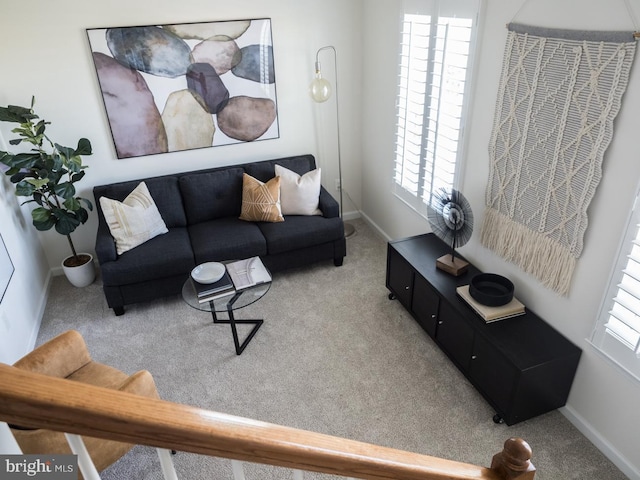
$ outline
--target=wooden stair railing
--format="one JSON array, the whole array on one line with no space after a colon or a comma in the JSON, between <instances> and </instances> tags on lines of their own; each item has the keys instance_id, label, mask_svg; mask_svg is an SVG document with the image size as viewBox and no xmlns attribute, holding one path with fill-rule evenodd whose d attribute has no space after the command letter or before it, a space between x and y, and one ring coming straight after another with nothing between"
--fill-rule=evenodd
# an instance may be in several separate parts
<instances>
[{"instance_id":1,"label":"wooden stair railing","mask_svg":"<svg viewBox=\"0 0 640 480\"><path fill-rule=\"evenodd\" d=\"M535 470L530 461L531 449L524 440L514 438L506 440L504 450L494 456L489 468L394 449L215 412L162 400L145 397L38 374L0 363L0 421L32 428L41 428L205 455L364 479L441 480L529 480L534 478Z\"/></svg>"}]
</instances>

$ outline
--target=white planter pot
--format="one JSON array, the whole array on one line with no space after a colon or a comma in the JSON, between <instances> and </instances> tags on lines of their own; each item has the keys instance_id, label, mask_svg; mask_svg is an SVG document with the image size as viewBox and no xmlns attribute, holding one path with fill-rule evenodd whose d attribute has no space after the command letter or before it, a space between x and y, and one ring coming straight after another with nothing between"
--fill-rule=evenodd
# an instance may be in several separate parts
<instances>
[{"instance_id":1,"label":"white planter pot","mask_svg":"<svg viewBox=\"0 0 640 480\"><path fill-rule=\"evenodd\" d=\"M86 256L90 259L85 263L78 266L67 266L66 264L69 259L73 258L73 256L65 258L62 263L62 267L65 275L71 284L77 287L85 287L91 284L95 279L96 273L92 255L87 253L79 253L78 256Z\"/></svg>"}]
</instances>

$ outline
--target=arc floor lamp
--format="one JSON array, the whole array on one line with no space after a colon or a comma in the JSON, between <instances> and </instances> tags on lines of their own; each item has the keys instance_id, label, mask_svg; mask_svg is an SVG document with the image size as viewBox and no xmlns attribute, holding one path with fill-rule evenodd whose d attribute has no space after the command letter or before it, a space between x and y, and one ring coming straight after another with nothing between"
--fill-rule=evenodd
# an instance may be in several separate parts
<instances>
[{"instance_id":1,"label":"arc floor lamp","mask_svg":"<svg viewBox=\"0 0 640 480\"><path fill-rule=\"evenodd\" d=\"M331 46L323 46L316 52L315 71L315 76L310 86L310 94L313 100L318 103L326 102L331 96L332 92L332 87L330 82L322 77L321 66L319 59L320 53L325 50L330 50L333 52L335 79L336 113L337 144L338 160L339 188L340 206L340 216L343 220L345 232L345 237L351 237L355 232L355 227L351 224L344 222L343 213L343 195L344 185L342 177L340 134L339 111L338 82L337 55L335 47Z\"/></svg>"}]
</instances>

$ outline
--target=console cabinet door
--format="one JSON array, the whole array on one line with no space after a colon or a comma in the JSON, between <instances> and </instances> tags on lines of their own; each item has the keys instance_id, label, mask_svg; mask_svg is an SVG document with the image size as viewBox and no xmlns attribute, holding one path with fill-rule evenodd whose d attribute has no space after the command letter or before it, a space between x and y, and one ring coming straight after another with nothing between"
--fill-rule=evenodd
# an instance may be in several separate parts
<instances>
[{"instance_id":1,"label":"console cabinet door","mask_svg":"<svg viewBox=\"0 0 640 480\"><path fill-rule=\"evenodd\" d=\"M509 425L513 422L510 416L511 405L513 404L513 395L519 372L499 351L478 333L475 338L469 370L469 377Z\"/></svg>"},{"instance_id":2,"label":"console cabinet door","mask_svg":"<svg viewBox=\"0 0 640 480\"><path fill-rule=\"evenodd\" d=\"M392 291L407 310L411 311L412 303L413 279L413 268L399 253L392 248L388 249L388 270L387 287Z\"/></svg>"},{"instance_id":3,"label":"console cabinet door","mask_svg":"<svg viewBox=\"0 0 640 480\"><path fill-rule=\"evenodd\" d=\"M416 273L414 276L413 295L412 304L412 310L418 322L427 333L433 338L435 338L438 318L438 311L440 300L440 296L421 275Z\"/></svg>"},{"instance_id":4,"label":"console cabinet door","mask_svg":"<svg viewBox=\"0 0 640 480\"><path fill-rule=\"evenodd\" d=\"M468 325L467 321L458 314L450 305L447 301L441 300L436 335L436 339L442 348L464 373L468 371L470 359L471 359L475 333L472 327Z\"/></svg>"}]
</instances>

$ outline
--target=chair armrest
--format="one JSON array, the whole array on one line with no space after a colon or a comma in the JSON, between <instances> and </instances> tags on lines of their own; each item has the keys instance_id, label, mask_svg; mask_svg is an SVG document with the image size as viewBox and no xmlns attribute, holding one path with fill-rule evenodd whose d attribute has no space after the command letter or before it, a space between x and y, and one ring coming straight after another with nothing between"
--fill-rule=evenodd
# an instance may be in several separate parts
<instances>
[{"instance_id":1,"label":"chair armrest","mask_svg":"<svg viewBox=\"0 0 640 480\"><path fill-rule=\"evenodd\" d=\"M74 330L69 330L59 335L48 341L23 357L14 364L15 367L37 373L60 378L65 378L92 361L85 342L80 333Z\"/></svg>"},{"instance_id":2,"label":"chair armrest","mask_svg":"<svg viewBox=\"0 0 640 480\"><path fill-rule=\"evenodd\" d=\"M322 185L319 198L319 208L322 212L324 217L330 218L339 217L340 215L340 210L338 202L335 199Z\"/></svg>"},{"instance_id":3,"label":"chair armrest","mask_svg":"<svg viewBox=\"0 0 640 480\"><path fill-rule=\"evenodd\" d=\"M117 390L148 397L155 398L159 398L156 386L153 378L150 372L146 370L141 370L128 377L120 386Z\"/></svg>"}]
</instances>

